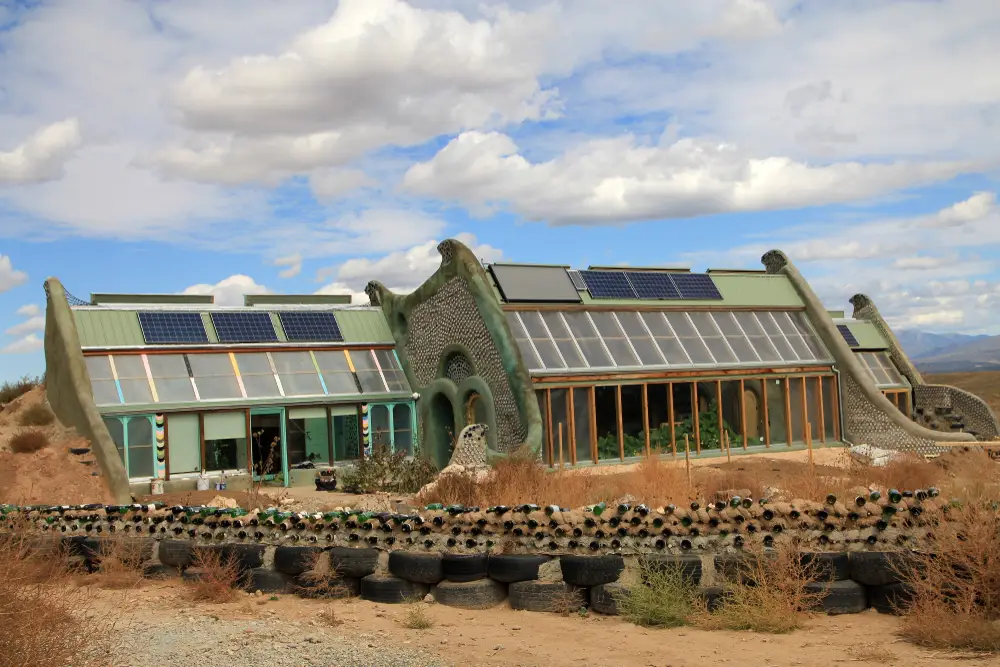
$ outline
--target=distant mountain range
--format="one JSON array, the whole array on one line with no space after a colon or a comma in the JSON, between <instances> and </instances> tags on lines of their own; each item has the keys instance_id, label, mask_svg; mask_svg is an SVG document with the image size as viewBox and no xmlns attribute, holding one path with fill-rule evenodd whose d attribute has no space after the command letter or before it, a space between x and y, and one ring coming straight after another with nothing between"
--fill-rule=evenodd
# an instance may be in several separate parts
<instances>
[{"instance_id":1,"label":"distant mountain range","mask_svg":"<svg viewBox=\"0 0 1000 667\"><path fill-rule=\"evenodd\" d=\"M902 347L921 372L928 373L972 372L977 371L1000 370L1000 336L953 334L936 334L913 330L902 330L895 332Z\"/></svg>"}]
</instances>

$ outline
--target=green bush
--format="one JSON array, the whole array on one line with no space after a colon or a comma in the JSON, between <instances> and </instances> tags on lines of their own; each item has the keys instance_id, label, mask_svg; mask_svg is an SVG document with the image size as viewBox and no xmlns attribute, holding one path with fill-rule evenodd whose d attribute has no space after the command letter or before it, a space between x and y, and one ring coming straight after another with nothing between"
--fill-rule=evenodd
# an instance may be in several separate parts
<instances>
[{"instance_id":1,"label":"green bush","mask_svg":"<svg viewBox=\"0 0 1000 667\"><path fill-rule=\"evenodd\" d=\"M416 449L412 458L401 452L393 453L389 447L384 445L375 445L372 449L372 454L363 458L341 476L341 487L346 490L354 490L366 492L414 493L433 480L438 469Z\"/></svg>"},{"instance_id":2,"label":"green bush","mask_svg":"<svg viewBox=\"0 0 1000 667\"><path fill-rule=\"evenodd\" d=\"M714 399L708 404L707 409L699 412L699 437L701 449L721 449L722 437L718 421L718 403ZM617 434L609 433L598 438L598 460L618 459L620 454ZM671 451L671 433L669 424L650 429L650 450ZM645 453L645 433L641 431L637 435L623 434L623 449L625 458L640 456ZM683 445L684 436L688 435L692 448L696 447L693 417L689 416L674 426L674 442ZM729 434L729 442L739 441L741 435L727 422L723 421L723 430Z\"/></svg>"},{"instance_id":3,"label":"green bush","mask_svg":"<svg viewBox=\"0 0 1000 667\"><path fill-rule=\"evenodd\" d=\"M44 379L37 377L24 376L15 382L7 381L0 385L0 406L9 403L30 391L36 387L43 385Z\"/></svg>"},{"instance_id":4,"label":"green bush","mask_svg":"<svg viewBox=\"0 0 1000 667\"><path fill-rule=\"evenodd\" d=\"M666 628L677 627L687 624L692 615L699 607L700 602L695 585L685 577L680 567L653 567L646 561L640 561L640 575L643 583L638 583L623 591L616 599L619 613L625 620L644 627Z\"/></svg>"}]
</instances>

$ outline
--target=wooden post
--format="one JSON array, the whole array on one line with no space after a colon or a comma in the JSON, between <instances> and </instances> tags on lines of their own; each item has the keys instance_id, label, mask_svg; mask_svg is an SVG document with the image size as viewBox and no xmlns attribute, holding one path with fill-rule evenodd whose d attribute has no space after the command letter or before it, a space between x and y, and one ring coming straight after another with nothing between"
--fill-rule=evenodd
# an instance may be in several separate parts
<instances>
[{"instance_id":1,"label":"wooden post","mask_svg":"<svg viewBox=\"0 0 1000 667\"><path fill-rule=\"evenodd\" d=\"M721 381L717 380L715 383L717 407L717 414L718 428L720 440L720 449L722 446L722 434L726 432L724 419L723 418L723 407Z\"/></svg>"},{"instance_id":2,"label":"wooden post","mask_svg":"<svg viewBox=\"0 0 1000 667\"><path fill-rule=\"evenodd\" d=\"M821 442L826 443L825 424L824 406L823 383L823 379L820 375L816 377L817 386L817 390L818 426Z\"/></svg>"},{"instance_id":3,"label":"wooden post","mask_svg":"<svg viewBox=\"0 0 1000 667\"><path fill-rule=\"evenodd\" d=\"M762 400L764 427L765 448L769 448L771 444L768 403L768 378L761 378L762 392Z\"/></svg>"},{"instance_id":4,"label":"wooden post","mask_svg":"<svg viewBox=\"0 0 1000 667\"><path fill-rule=\"evenodd\" d=\"M667 383L667 390L668 406L667 404L668 419L670 426L670 437L671 449L673 458L676 458L676 444L675 423L675 418L673 400L673 383Z\"/></svg>"},{"instance_id":5,"label":"wooden post","mask_svg":"<svg viewBox=\"0 0 1000 667\"><path fill-rule=\"evenodd\" d=\"M832 404L833 414L831 418L833 419L835 440L839 442L841 439L839 409L839 396L838 385L836 377L833 377L831 382L832 388Z\"/></svg>"},{"instance_id":6,"label":"wooden post","mask_svg":"<svg viewBox=\"0 0 1000 667\"><path fill-rule=\"evenodd\" d=\"M725 447L727 458L727 463L731 463L731 445L728 433L728 431L723 432L723 437L725 441Z\"/></svg>"},{"instance_id":7,"label":"wooden post","mask_svg":"<svg viewBox=\"0 0 1000 667\"><path fill-rule=\"evenodd\" d=\"M546 441L548 456L548 463L550 467L554 467L554 462L553 441L554 437L552 425L552 415L551 390L547 389L545 392L546 396L546 421L547 425L546 432Z\"/></svg>"},{"instance_id":8,"label":"wooden post","mask_svg":"<svg viewBox=\"0 0 1000 667\"><path fill-rule=\"evenodd\" d=\"M739 400L740 404L741 418L740 416L742 441L744 450L746 450L748 446L748 442L746 418L745 384L745 379L740 379Z\"/></svg>"},{"instance_id":9,"label":"wooden post","mask_svg":"<svg viewBox=\"0 0 1000 667\"><path fill-rule=\"evenodd\" d=\"M808 456L809 464L811 468L814 466L814 462L812 442L811 431L811 425L809 421L805 421L805 435L808 452Z\"/></svg>"},{"instance_id":10,"label":"wooden post","mask_svg":"<svg viewBox=\"0 0 1000 667\"><path fill-rule=\"evenodd\" d=\"M559 453L558 457L560 470L564 467L563 437L563 423L561 420L558 425L558 439Z\"/></svg>"},{"instance_id":11,"label":"wooden post","mask_svg":"<svg viewBox=\"0 0 1000 667\"><path fill-rule=\"evenodd\" d=\"M787 445L791 446L793 439L791 414L790 395L790 382L788 377L784 377L784 401L785 407L786 437Z\"/></svg>"},{"instance_id":12,"label":"wooden post","mask_svg":"<svg viewBox=\"0 0 1000 667\"><path fill-rule=\"evenodd\" d=\"M597 437L596 402L596 387L592 386L589 389L588 403L589 401L590 433L590 446L592 459L595 464L598 462Z\"/></svg>"},{"instance_id":13,"label":"wooden post","mask_svg":"<svg viewBox=\"0 0 1000 667\"><path fill-rule=\"evenodd\" d=\"M617 426L620 460L624 462L624 437L623 428L622 405L622 398L621 385L616 385Z\"/></svg>"},{"instance_id":14,"label":"wooden post","mask_svg":"<svg viewBox=\"0 0 1000 667\"><path fill-rule=\"evenodd\" d=\"M689 435L685 433L684 437L685 451L685 458L687 477L689 488L693 487L692 482L692 477L690 461L690 454Z\"/></svg>"},{"instance_id":15,"label":"wooden post","mask_svg":"<svg viewBox=\"0 0 1000 667\"><path fill-rule=\"evenodd\" d=\"M807 440L811 440L811 421L809 413L808 405L807 386L806 377L801 377L801 397L802 411L803 415L802 419L804 430L804 435L807 436Z\"/></svg>"},{"instance_id":16,"label":"wooden post","mask_svg":"<svg viewBox=\"0 0 1000 667\"><path fill-rule=\"evenodd\" d=\"M694 431L696 449L696 453L700 456L701 447L700 438L700 423L697 388L697 381L692 381L692 420Z\"/></svg>"},{"instance_id":17,"label":"wooden post","mask_svg":"<svg viewBox=\"0 0 1000 667\"><path fill-rule=\"evenodd\" d=\"M648 406L648 385L644 382L642 385L642 399L643 421L643 426L645 437L645 453L646 457L650 457L650 450L651 446L649 429Z\"/></svg>"},{"instance_id":18,"label":"wooden post","mask_svg":"<svg viewBox=\"0 0 1000 667\"><path fill-rule=\"evenodd\" d=\"M575 390L572 386L567 389L568 413L568 427L569 431L568 435L569 457L571 465L576 465L576 447L575 443L576 435L574 407L575 401L574 394Z\"/></svg>"}]
</instances>

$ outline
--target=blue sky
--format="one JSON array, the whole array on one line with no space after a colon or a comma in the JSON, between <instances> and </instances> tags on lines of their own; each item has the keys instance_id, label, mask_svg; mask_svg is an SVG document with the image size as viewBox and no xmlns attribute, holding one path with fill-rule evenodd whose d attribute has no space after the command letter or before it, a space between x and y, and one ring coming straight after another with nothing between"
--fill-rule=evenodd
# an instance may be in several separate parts
<instances>
[{"instance_id":1,"label":"blue sky","mask_svg":"<svg viewBox=\"0 0 1000 667\"><path fill-rule=\"evenodd\" d=\"M370 278L402 291L412 289L437 267L437 241L457 236L485 259L559 263L757 267L763 250L785 249L830 306L844 308L853 293L867 292L897 328L1000 334L1000 215L997 202L1000 135L1000 5L992 0L874 0L864 3L775 0L641 0L552 2L455 0L246 0L44 1L0 4L0 379L42 372L43 279L54 274L77 296L113 291L214 293L220 303L238 303L245 292L360 292Z\"/></svg>"}]
</instances>

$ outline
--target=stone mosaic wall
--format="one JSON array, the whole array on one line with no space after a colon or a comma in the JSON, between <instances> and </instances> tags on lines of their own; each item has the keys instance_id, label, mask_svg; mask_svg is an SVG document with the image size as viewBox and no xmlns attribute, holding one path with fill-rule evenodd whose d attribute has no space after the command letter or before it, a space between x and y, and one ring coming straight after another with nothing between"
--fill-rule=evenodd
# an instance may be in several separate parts
<instances>
[{"instance_id":1,"label":"stone mosaic wall","mask_svg":"<svg viewBox=\"0 0 1000 667\"><path fill-rule=\"evenodd\" d=\"M856 444L866 444L885 449L914 452L925 455L933 455L942 453L944 448L937 446L933 440L917 437L899 428L890 418L888 414L873 404L868 396L851 375L844 373L841 377L844 404L843 409L846 434L849 439Z\"/></svg>"},{"instance_id":2,"label":"stone mosaic wall","mask_svg":"<svg viewBox=\"0 0 1000 667\"><path fill-rule=\"evenodd\" d=\"M955 387L944 385L924 385L913 386L914 407L922 409L930 415L940 408L961 416L966 431L973 433L978 440L995 440L1000 438L1000 428L995 415L987 403L977 396Z\"/></svg>"}]
</instances>

